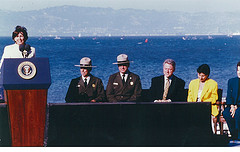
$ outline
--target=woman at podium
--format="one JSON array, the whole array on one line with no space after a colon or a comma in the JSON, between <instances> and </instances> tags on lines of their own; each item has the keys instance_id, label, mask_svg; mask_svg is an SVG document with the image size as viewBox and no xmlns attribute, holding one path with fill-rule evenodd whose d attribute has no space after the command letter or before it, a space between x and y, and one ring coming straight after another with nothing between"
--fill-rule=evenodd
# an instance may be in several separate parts
<instances>
[{"instance_id":1,"label":"woman at podium","mask_svg":"<svg viewBox=\"0 0 240 152\"><path fill-rule=\"evenodd\" d=\"M0 69L2 69L2 65L4 60L4 58L30 58L35 57L35 48L30 46L31 45L26 44L27 38L28 40L28 35L27 30L25 27L21 26L16 26L15 29L12 34L12 38L15 43L11 45L6 46L4 49L2 57L0 63ZM0 84L0 102L4 102L4 97L3 88ZM1 75L1 70L0 73Z\"/></svg>"},{"instance_id":2,"label":"woman at podium","mask_svg":"<svg viewBox=\"0 0 240 152\"><path fill-rule=\"evenodd\" d=\"M0 69L1 69L4 58L30 58L35 57L35 48L30 46L31 45L26 44L27 38L28 40L28 36L27 29L25 27L21 26L16 26L15 29L12 34L12 38L15 43L11 45L6 46L4 49L2 57L0 63Z\"/></svg>"}]
</instances>

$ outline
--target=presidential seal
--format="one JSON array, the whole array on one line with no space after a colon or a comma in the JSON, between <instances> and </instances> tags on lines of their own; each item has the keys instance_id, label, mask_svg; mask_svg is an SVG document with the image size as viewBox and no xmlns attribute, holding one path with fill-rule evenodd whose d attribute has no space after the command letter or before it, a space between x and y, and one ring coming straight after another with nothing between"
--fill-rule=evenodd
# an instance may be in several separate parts
<instances>
[{"instance_id":1,"label":"presidential seal","mask_svg":"<svg viewBox=\"0 0 240 152\"><path fill-rule=\"evenodd\" d=\"M19 76L23 78L24 79L31 79L35 76L37 71L36 72L36 67L33 63L28 61L23 61L25 62L20 63L18 67L18 72Z\"/></svg>"}]
</instances>

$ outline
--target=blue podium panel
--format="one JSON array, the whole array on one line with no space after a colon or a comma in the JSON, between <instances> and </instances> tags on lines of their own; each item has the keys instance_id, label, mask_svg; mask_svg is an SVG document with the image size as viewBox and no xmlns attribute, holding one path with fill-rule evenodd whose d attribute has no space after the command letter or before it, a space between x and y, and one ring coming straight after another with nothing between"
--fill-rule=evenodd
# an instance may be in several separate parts
<instances>
[{"instance_id":1,"label":"blue podium panel","mask_svg":"<svg viewBox=\"0 0 240 152\"><path fill-rule=\"evenodd\" d=\"M18 58L16 59L4 59L1 76L1 83L3 86L5 90L20 90L39 89L47 89L50 87L51 83L51 79L49 63L49 59L47 58Z\"/></svg>"}]
</instances>

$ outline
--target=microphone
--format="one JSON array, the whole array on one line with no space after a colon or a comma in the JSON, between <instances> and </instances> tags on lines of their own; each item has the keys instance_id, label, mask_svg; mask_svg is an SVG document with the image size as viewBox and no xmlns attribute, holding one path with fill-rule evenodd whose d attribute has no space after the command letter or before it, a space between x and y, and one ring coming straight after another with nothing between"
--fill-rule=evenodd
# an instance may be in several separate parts
<instances>
[{"instance_id":1,"label":"microphone","mask_svg":"<svg viewBox=\"0 0 240 152\"><path fill-rule=\"evenodd\" d=\"M30 53L31 49L31 46L28 44L23 44L19 45L19 50L22 52L23 58L27 58Z\"/></svg>"},{"instance_id":2,"label":"microphone","mask_svg":"<svg viewBox=\"0 0 240 152\"><path fill-rule=\"evenodd\" d=\"M29 56L27 55L29 55L31 50L31 46L28 44L25 45L25 51L24 49L23 53L25 57L25 58Z\"/></svg>"},{"instance_id":3,"label":"microphone","mask_svg":"<svg viewBox=\"0 0 240 152\"><path fill-rule=\"evenodd\" d=\"M22 53L24 51L25 45L26 44L22 44L20 46L19 44L19 49Z\"/></svg>"}]
</instances>

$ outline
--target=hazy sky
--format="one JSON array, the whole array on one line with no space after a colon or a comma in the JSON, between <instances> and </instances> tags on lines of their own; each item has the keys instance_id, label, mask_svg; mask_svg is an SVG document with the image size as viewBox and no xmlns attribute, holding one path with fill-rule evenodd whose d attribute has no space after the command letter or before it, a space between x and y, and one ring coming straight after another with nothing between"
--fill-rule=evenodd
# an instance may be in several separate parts
<instances>
[{"instance_id":1,"label":"hazy sky","mask_svg":"<svg viewBox=\"0 0 240 152\"><path fill-rule=\"evenodd\" d=\"M15 11L24 10L22 11L29 10L33 10L50 7L56 6L67 5L83 6L90 7L110 7L114 9L128 8L143 9L166 10L194 12L205 11L215 12L232 11L238 11L240 6L240 0L0 0L0 9L3 10L17 10Z\"/></svg>"}]
</instances>

